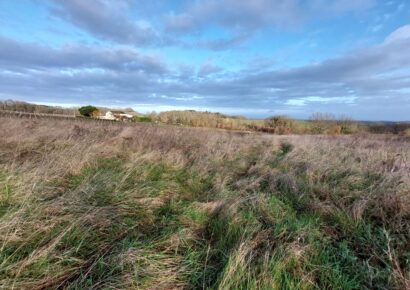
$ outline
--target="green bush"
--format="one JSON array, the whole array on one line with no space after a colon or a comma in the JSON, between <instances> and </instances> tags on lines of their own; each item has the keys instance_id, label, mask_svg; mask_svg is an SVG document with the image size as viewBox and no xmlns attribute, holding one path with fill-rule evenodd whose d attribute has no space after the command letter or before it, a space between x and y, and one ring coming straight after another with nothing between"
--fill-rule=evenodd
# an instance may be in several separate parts
<instances>
[{"instance_id":1,"label":"green bush","mask_svg":"<svg viewBox=\"0 0 410 290\"><path fill-rule=\"evenodd\" d=\"M96 107L89 105L88 106L84 106L79 108L79 113L83 116L87 117L91 117L95 116L98 112L98 109Z\"/></svg>"},{"instance_id":2,"label":"green bush","mask_svg":"<svg viewBox=\"0 0 410 290\"><path fill-rule=\"evenodd\" d=\"M288 142L282 142L280 145L281 150L284 155L285 155L293 150L294 146L294 145Z\"/></svg>"},{"instance_id":3,"label":"green bush","mask_svg":"<svg viewBox=\"0 0 410 290\"><path fill-rule=\"evenodd\" d=\"M153 122L153 121L152 117L148 116L135 116L133 119L133 121L138 122L142 122L149 123Z\"/></svg>"}]
</instances>

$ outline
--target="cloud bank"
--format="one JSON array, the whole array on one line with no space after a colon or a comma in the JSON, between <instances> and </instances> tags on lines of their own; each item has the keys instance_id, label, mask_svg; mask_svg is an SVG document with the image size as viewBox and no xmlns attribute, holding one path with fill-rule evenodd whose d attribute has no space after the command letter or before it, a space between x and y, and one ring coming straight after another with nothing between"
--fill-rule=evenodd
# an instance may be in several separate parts
<instances>
[{"instance_id":1,"label":"cloud bank","mask_svg":"<svg viewBox=\"0 0 410 290\"><path fill-rule=\"evenodd\" d=\"M135 0L92 0L88 1L74 0L64 1L50 0L49 12L52 17L57 17L93 36L98 41L84 42L69 41L63 45L51 46L34 41L25 41L0 34L0 98L12 98L41 102L129 106L146 111L164 108L199 108L232 113L236 112L254 117L264 117L276 114L286 114L303 118L315 111L330 111L350 114L359 119L406 119L410 108L410 25L404 24L376 43L350 50L339 55L291 66L279 66L267 59L246 59L246 64L232 69L215 54L202 61L179 63L166 55L166 47L171 45L191 46L187 49L222 50L240 46L249 41L253 34L262 29L283 27L292 28L310 21L316 17L328 17L372 7L374 1L324 0L305 1L291 0L279 1L257 0L253 1L229 0L186 1L171 13L166 8L148 23L144 18L130 16L130 11L143 2ZM211 39L202 39L202 31L210 25L215 25L227 31L224 38L219 35ZM163 5L158 1L153 1L148 9ZM382 107L383 115L377 114ZM145 48L154 46L154 51Z\"/></svg>"}]
</instances>

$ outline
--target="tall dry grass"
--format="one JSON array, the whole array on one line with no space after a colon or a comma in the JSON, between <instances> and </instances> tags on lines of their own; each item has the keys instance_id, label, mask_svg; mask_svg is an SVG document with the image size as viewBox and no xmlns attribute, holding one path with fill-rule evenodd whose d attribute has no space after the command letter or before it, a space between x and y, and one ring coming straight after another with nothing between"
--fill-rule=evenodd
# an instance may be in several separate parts
<instances>
[{"instance_id":1,"label":"tall dry grass","mask_svg":"<svg viewBox=\"0 0 410 290\"><path fill-rule=\"evenodd\" d=\"M226 289L336 289L404 289L410 286L409 266L410 212L410 141L404 137L367 135L341 136L278 136L216 131L210 129L166 128L155 126L113 126L95 123L77 123L67 120L32 120L0 118L0 289L183 289L213 288Z\"/></svg>"}]
</instances>

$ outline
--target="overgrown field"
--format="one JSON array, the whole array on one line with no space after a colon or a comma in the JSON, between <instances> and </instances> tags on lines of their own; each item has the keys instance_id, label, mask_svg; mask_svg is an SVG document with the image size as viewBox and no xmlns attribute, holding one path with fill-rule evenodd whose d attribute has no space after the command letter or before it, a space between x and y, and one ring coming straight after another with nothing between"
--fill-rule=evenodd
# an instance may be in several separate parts
<instances>
[{"instance_id":1,"label":"overgrown field","mask_svg":"<svg viewBox=\"0 0 410 290\"><path fill-rule=\"evenodd\" d=\"M215 131L208 129L164 128L153 126L124 127L90 123L76 123L66 120L32 120L0 118L0 289L405 289L410 287L410 141L404 137L372 136L279 136Z\"/></svg>"}]
</instances>

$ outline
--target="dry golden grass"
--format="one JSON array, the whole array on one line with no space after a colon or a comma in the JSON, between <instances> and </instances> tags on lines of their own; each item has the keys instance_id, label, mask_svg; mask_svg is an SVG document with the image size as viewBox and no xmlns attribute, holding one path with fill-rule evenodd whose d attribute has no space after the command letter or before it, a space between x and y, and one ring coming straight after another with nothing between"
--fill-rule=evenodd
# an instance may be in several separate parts
<instances>
[{"instance_id":1,"label":"dry golden grass","mask_svg":"<svg viewBox=\"0 0 410 290\"><path fill-rule=\"evenodd\" d=\"M64 120L32 120L0 118L0 276L0 289L195 289L199 288L240 289L364 289L404 289L410 286L410 245L410 142L409 138L378 135L326 136L278 136L197 129L150 126L121 126Z\"/></svg>"}]
</instances>

